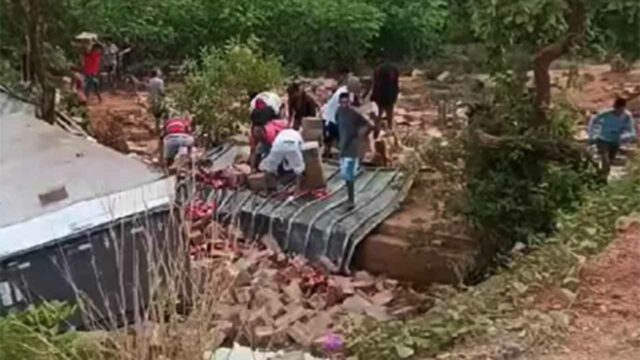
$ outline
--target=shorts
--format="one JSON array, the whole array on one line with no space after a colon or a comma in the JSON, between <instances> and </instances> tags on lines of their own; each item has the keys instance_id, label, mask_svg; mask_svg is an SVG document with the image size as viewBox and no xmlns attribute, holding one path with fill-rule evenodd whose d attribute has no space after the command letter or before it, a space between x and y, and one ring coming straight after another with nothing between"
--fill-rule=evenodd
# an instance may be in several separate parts
<instances>
[{"instance_id":1,"label":"shorts","mask_svg":"<svg viewBox=\"0 0 640 360\"><path fill-rule=\"evenodd\" d=\"M193 136L185 134L172 134L165 136L163 143L163 155L165 159L174 159L178 154L181 148L185 147L190 149L194 144L194 140Z\"/></svg>"},{"instance_id":2,"label":"shorts","mask_svg":"<svg viewBox=\"0 0 640 360\"><path fill-rule=\"evenodd\" d=\"M333 122L330 122L325 120L323 123L323 127L324 137L327 141L338 140L339 138L339 132L337 123Z\"/></svg>"},{"instance_id":3,"label":"shorts","mask_svg":"<svg viewBox=\"0 0 640 360\"><path fill-rule=\"evenodd\" d=\"M343 157L340 160L340 173L343 179L348 182L352 182L356 180L357 173L359 166L359 158Z\"/></svg>"},{"instance_id":4,"label":"shorts","mask_svg":"<svg viewBox=\"0 0 640 360\"><path fill-rule=\"evenodd\" d=\"M99 92L100 84L99 78L96 76L85 76L84 83L84 91L87 96L92 89L96 92Z\"/></svg>"}]
</instances>

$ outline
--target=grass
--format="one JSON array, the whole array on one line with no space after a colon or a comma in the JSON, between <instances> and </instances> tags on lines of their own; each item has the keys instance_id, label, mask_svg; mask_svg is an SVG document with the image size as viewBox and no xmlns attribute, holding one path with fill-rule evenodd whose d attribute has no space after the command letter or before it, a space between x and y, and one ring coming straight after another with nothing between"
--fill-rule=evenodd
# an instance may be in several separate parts
<instances>
[{"instance_id":1,"label":"grass","mask_svg":"<svg viewBox=\"0 0 640 360\"><path fill-rule=\"evenodd\" d=\"M475 287L469 288L448 299L442 299L424 316L404 322L391 322L381 326L366 328L350 336L349 351L360 359L404 359L414 355L429 356L443 352L464 341L483 339L488 339L499 334L513 334L527 347L550 340L568 325L567 315L562 312L544 314L531 309L539 290L553 286L562 287L567 294L573 294L578 284L578 272L588 257L601 252L615 237L617 219L640 209L640 165L634 162L625 177L589 195L575 213L562 215L558 222L559 229L555 236L538 242L529 253L516 257L493 277Z\"/></svg>"}]
</instances>

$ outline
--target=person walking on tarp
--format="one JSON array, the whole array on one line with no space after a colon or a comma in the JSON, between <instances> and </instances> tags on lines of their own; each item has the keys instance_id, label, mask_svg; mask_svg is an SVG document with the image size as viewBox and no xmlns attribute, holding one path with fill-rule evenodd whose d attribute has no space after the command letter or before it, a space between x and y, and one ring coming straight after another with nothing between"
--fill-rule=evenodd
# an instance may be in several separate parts
<instances>
[{"instance_id":1,"label":"person walking on tarp","mask_svg":"<svg viewBox=\"0 0 640 360\"><path fill-rule=\"evenodd\" d=\"M351 105L360 106L360 97L361 85L359 79L356 77L352 77L347 80L347 85L339 87L328 101L324 109L323 116L323 121L325 145L324 156L328 158L331 154L331 151L334 141L339 140L341 135L339 132L336 116L337 111L340 106L340 98L346 93Z\"/></svg>"},{"instance_id":2,"label":"person walking on tarp","mask_svg":"<svg viewBox=\"0 0 640 360\"><path fill-rule=\"evenodd\" d=\"M304 89L299 83L292 83L288 89L288 126L296 130L300 129L302 123L302 119L308 117L315 117L317 112L318 106L315 101Z\"/></svg>"},{"instance_id":3,"label":"person walking on tarp","mask_svg":"<svg viewBox=\"0 0 640 360\"><path fill-rule=\"evenodd\" d=\"M173 165L175 158L179 155L181 151L186 151L186 154L190 154L195 141L192 132L192 121L190 116L185 116L181 117L175 117L166 121L163 131L163 156L166 168L168 169Z\"/></svg>"},{"instance_id":4,"label":"person walking on tarp","mask_svg":"<svg viewBox=\"0 0 640 360\"><path fill-rule=\"evenodd\" d=\"M301 135L298 131L291 129L284 129L278 133L267 156L260 162L259 169L267 174L267 185L272 188L277 184L279 179L285 178L290 175L296 175L297 188L299 189L305 169L305 164L302 151L304 142ZM264 132L259 132L255 135L259 137L264 136Z\"/></svg>"},{"instance_id":5,"label":"person walking on tarp","mask_svg":"<svg viewBox=\"0 0 640 360\"><path fill-rule=\"evenodd\" d=\"M103 46L96 41L84 55L83 64L83 74L85 77L85 94L88 100L91 91L93 91L97 97L100 103L102 100L100 92L100 81L99 79Z\"/></svg>"},{"instance_id":6,"label":"person walking on tarp","mask_svg":"<svg viewBox=\"0 0 640 360\"><path fill-rule=\"evenodd\" d=\"M630 112L626 110L626 100L621 98L617 98L614 103L613 109L606 110L600 113L591 119L588 130L589 134L589 142L596 145L601 159L601 167L602 175L607 179L610 173L611 165L619 150L621 142L634 141L638 140L633 117Z\"/></svg>"},{"instance_id":7,"label":"person walking on tarp","mask_svg":"<svg viewBox=\"0 0 640 360\"><path fill-rule=\"evenodd\" d=\"M339 98L339 107L336 114L337 124L339 129L340 171L341 175L346 182L348 193L347 211L355 209L355 181L360 161L359 156L360 140L370 132L375 126L357 110L352 107L349 93L342 93Z\"/></svg>"},{"instance_id":8,"label":"person walking on tarp","mask_svg":"<svg viewBox=\"0 0 640 360\"><path fill-rule=\"evenodd\" d=\"M375 127L374 137L378 139L381 129L381 125L383 113L386 119L390 131L393 127L393 116L395 104L398 98L399 90L399 69L394 65L387 62L382 62L376 69L374 73L371 99L378 107L378 113L375 120Z\"/></svg>"}]
</instances>

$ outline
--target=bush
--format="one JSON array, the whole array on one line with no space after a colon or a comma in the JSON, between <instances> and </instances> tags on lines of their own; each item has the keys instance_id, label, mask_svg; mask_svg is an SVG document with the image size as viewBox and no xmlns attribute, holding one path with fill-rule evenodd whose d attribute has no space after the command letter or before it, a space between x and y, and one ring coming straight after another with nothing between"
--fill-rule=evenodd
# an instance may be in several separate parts
<instances>
[{"instance_id":1,"label":"bush","mask_svg":"<svg viewBox=\"0 0 640 360\"><path fill-rule=\"evenodd\" d=\"M81 342L77 333L63 328L65 321L75 312L75 308L59 303L45 303L28 311L9 315L0 319L0 359L59 360L83 360L96 359L97 352L90 342Z\"/></svg>"},{"instance_id":2,"label":"bush","mask_svg":"<svg viewBox=\"0 0 640 360\"><path fill-rule=\"evenodd\" d=\"M568 116L572 111L559 109L552 113L548 128L539 129L532 126L536 115L530 95L524 91L524 86L509 75L499 80L495 99L483 112L474 116L473 128L481 130L490 134L514 140L504 142L501 146L489 148L471 138L468 147L466 162L468 177L467 215L490 243L499 248L510 248L516 242L528 243L535 235L548 235L554 231L557 215L578 205L586 191L596 184L597 172L590 159L576 157L558 151L557 157L550 157L549 153L541 148L541 144L573 144L572 122L577 118Z\"/></svg>"},{"instance_id":3,"label":"bush","mask_svg":"<svg viewBox=\"0 0 640 360\"><path fill-rule=\"evenodd\" d=\"M212 47L203 50L200 61L189 66L190 70L186 78L184 88L177 96L178 108L187 109L194 114L196 122L203 134L209 137L212 142L216 143L237 132L240 124L249 122L249 101L248 94L276 88L281 85L283 77L282 66L277 58L266 55L260 51L255 40L251 40L245 43L234 41L221 48Z\"/></svg>"}]
</instances>

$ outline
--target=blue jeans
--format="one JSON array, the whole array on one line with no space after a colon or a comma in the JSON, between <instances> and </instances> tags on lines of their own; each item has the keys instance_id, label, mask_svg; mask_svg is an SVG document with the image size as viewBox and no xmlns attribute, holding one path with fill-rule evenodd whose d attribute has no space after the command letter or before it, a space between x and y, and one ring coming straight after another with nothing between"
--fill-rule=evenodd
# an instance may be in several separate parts
<instances>
[{"instance_id":1,"label":"blue jeans","mask_svg":"<svg viewBox=\"0 0 640 360\"><path fill-rule=\"evenodd\" d=\"M359 158L341 157L340 160L340 173L343 179L348 182L352 182L355 181L359 165Z\"/></svg>"}]
</instances>

